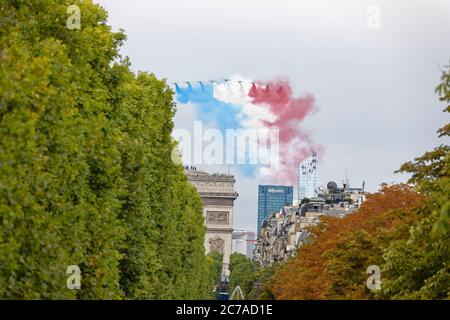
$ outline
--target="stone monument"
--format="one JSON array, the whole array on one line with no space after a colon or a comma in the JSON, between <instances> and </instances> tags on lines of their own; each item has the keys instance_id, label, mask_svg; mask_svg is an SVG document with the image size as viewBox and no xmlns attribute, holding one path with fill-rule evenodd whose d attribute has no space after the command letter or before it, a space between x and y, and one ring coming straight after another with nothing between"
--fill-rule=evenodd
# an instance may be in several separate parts
<instances>
[{"instance_id":1,"label":"stone monument","mask_svg":"<svg viewBox=\"0 0 450 320\"><path fill-rule=\"evenodd\" d=\"M223 275L229 276L229 268L230 257L232 250L232 239L233 211L234 201L238 196L234 188L235 180L233 175L221 174L210 174L203 171L197 170L193 167L186 167L185 170L187 172L189 180L196 188L203 202L203 213L206 225L205 246L206 253L216 250L223 254Z\"/></svg>"}]
</instances>

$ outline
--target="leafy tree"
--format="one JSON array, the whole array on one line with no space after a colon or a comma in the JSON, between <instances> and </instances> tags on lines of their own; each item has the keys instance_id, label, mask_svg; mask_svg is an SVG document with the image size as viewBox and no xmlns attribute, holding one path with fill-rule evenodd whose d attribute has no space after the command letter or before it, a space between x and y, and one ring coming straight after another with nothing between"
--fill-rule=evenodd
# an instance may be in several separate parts
<instances>
[{"instance_id":1,"label":"leafy tree","mask_svg":"<svg viewBox=\"0 0 450 320\"><path fill-rule=\"evenodd\" d=\"M0 284L0 298L45 299L113 299L117 298L148 299L176 298L181 299L210 298L210 277L208 261L204 253L203 242L205 232L200 198L185 176L182 167L173 163L170 156L175 144L170 137L175 109L172 92L165 82L148 73L133 74L127 58L120 57L119 49L126 38L122 32L112 32L106 24L107 12L91 1L75 1L81 12L81 29L69 30L66 26L68 2L60 0L0 0ZM81 270L81 290L69 290L66 286L66 267L77 264Z\"/></svg>"},{"instance_id":2,"label":"leafy tree","mask_svg":"<svg viewBox=\"0 0 450 320\"><path fill-rule=\"evenodd\" d=\"M240 287L245 299L250 292L253 288L256 279L255 274L257 267L253 261L246 256L242 254L238 253L233 253L230 257L230 263L229 267L230 273L230 293L232 293L237 286L241 286Z\"/></svg>"},{"instance_id":3,"label":"leafy tree","mask_svg":"<svg viewBox=\"0 0 450 320\"><path fill-rule=\"evenodd\" d=\"M223 253L222 255L219 251L213 250L215 251L212 251L207 255L209 278L210 279L209 286L207 290L209 290L210 294L209 298L214 299L215 299L217 289L217 285L219 284L222 273L223 263Z\"/></svg>"},{"instance_id":4,"label":"leafy tree","mask_svg":"<svg viewBox=\"0 0 450 320\"><path fill-rule=\"evenodd\" d=\"M382 291L380 297L388 297L398 299L442 299L450 297L450 239L449 235L450 209L450 147L446 145L441 145L432 151L428 152L412 161L402 165L399 171L412 174L409 182L415 184L420 191L427 195L427 201L418 209L417 214L422 218L412 226L408 237L393 243L385 254L386 263L382 267L383 280ZM450 66L442 73L441 82L435 90L440 96L440 100L446 103L445 113L450 112ZM450 123L438 130L438 136L447 138L450 134Z\"/></svg>"},{"instance_id":5,"label":"leafy tree","mask_svg":"<svg viewBox=\"0 0 450 320\"><path fill-rule=\"evenodd\" d=\"M275 279L275 276L280 264L275 262L274 264L264 267L258 267L255 272L254 277L254 281L252 290L248 294L246 298L248 299L271 300L275 300L275 294L273 291L273 283Z\"/></svg>"},{"instance_id":6,"label":"leafy tree","mask_svg":"<svg viewBox=\"0 0 450 320\"><path fill-rule=\"evenodd\" d=\"M105 117L109 108L107 90L102 78L112 58L116 55L122 36L110 32L108 27L98 24L107 17L101 9L89 2L80 4L84 13L84 28L77 34L72 33L64 26L66 5L61 1L1 1L1 20L3 24L0 33L1 70L0 147L0 215L1 219L0 236L0 296L10 298L74 298L76 293L66 288L66 266L74 264L79 265L83 273L82 290L77 293L81 297L113 298L120 296L118 267L119 249L114 243L120 243L124 234L118 216L120 205L118 200L120 180L120 155L117 149L117 132Z\"/></svg>"},{"instance_id":7,"label":"leafy tree","mask_svg":"<svg viewBox=\"0 0 450 320\"><path fill-rule=\"evenodd\" d=\"M448 299L450 295L450 243L449 239L450 221L450 169L449 146L443 144L433 150L401 166L399 172L411 173L410 185L383 186L380 192L369 196L367 200L358 211L341 219L323 217L320 224L311 230L314 236L311 243L303 245L299 250L297 256L281 266L279 271L271 279L276 299L369 299L373 298L392 299ZM365 287L366 267L373 264L381 266L381 290L371 292ZM450 66L443 73L440 83L436 90L441 100L448 104L450 100ZM450 128L448 124L438 130L439 137L448 137ZM444 112L450 112L450 106L446 106Z\"/></svg>"},{"instance_id":8,"label":"leafy tree","mask_svg":"<svg viewBox=\"0 0 450 320\"><path fill-rule=\"evenodd\" d=\"M372 293L366 288L367 267L371 265L379 265L383 262L382 253L392 240L405 237L408 231L407 224L416 218L410 211L419 205L424 196L416 192L406 185L383 185L379 193L370 194L359 210L342 218L322 216L320 225L310 229L314 239L299 248L296 256L281 265L273 280L273 291L277 299L367 299L372 297Z\"/></svg>"}]
</instances>

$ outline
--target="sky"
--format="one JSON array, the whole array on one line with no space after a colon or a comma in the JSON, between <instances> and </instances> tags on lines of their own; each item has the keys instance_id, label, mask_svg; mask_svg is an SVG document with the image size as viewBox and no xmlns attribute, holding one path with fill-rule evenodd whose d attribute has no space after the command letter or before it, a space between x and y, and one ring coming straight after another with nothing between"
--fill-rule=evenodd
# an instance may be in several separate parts
<instances>
[{"instance_id":1,"label":"sky","mask_svg":"<svg viewBox=\"0 0 450 320\"><path fill-rule=\"evenodd\" d=\"M122 55L130 57L133 70L153 72L157 77L173 82L225 79L237 74L246 78L270 81L282 77L288 79L296 95L313 94L317 110L302 122L302 129L324 148L318 163L317 173L324 183L333 180L340 184L347 174L351 186L360 186L364 179L367 191L376 192L380 183L405 182L408 176L393 173L404 163L442 143L450 142L437 138L436 130L448 121L441 110L446 106L438 100L434 90L439 81L441 71L450 61L450 0L390 0L385 1L343 0L235 0L219 1L197 0L94 0L109 12L109 23L114 31L124 29L128 38L121 51ZM236 176L236 187L239 197L235 202L234 228L255 231L257 220L257 186L262 180L258 177L248 177L234 167L204 165L196 167L211 172L230 172ZM193 106L185 104L178 106L174 127L192 130L196 116Z\"/></svg>"}]
</instances>

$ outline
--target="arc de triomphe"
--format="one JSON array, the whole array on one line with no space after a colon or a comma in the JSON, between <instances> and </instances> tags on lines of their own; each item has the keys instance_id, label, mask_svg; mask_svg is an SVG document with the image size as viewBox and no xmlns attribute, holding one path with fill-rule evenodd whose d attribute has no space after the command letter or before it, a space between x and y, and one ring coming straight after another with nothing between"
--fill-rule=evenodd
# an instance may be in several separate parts
<instances>
[{"instance_id":1,"label":"arc de triomphe","mask_svg":"<svg viewBox=\"0 0 450 320\"><path fill-rule=\"evenodd\" d=\"M206 253L216 250L223 253L223 274L228 276L230 272L228 268L232 249L232 237L233 213L234 201L238 196L234 188L235 180L233 175L221 174L210 174L201 170L186 169L188 176L190 182L195 186L203 201L203 212L205 219L205 223L207 228L205 238L205 247Z\"/></svg>"}]
</instances>

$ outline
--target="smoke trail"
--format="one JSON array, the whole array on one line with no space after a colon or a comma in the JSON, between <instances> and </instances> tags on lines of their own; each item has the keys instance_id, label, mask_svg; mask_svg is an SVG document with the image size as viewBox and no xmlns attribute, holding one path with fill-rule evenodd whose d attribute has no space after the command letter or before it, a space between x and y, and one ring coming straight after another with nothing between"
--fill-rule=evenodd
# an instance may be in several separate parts
<instances>
[{"instance_id":1,"label":"smoke trail","mask_svg":"<svg viewBox=\"0 0 450 320\"><path fill-rule=\"evenodd\" d=\"M176 97L179 103L185 104L190 102L194 105L198 119L214 126L223 132L227 129L235 129L240 128L241 118L241 106L233 103L229 103L216 99L215 95L214 84L210 83L201 83L197 85L193 85L188 82L186 86L175 85Z\"/></svg>"},{"instance_id":2,"label":"smoke trail","mask_svg":"<svg viewBox=\"0 0 450 320\"><path fill-rule=\"evenodd\" d=\"M279 128L280 150L280 168L274 179L279 182L288 182L292 184L296 183L299 163L310 155L312 150L321 153L323 149L323 146L315 145L310 137L300 129L300 124L305 118L309 114L315 109L315 98L310 94L300 97L294 97L289 82L285 80L280 80L263 84L259 82L253 84L249 92L249 96L253 99L252 104L267 107L274 116L275 120L262 120L263 124L269 128Z\"/></svg>"},{"instance_id":3,"label":"smoke trail","mask_svg":"<svg viewBox=\"0 0 450 320\"><path fill-rule=\"evenodd\" d=\"M176 83L175 88L177 102L184 104L191 103L195 109L197 119L204 123L204 129L207 129L207 127L219 129L225 138L227 129L234 129L232 130L242 129L242 123L245 122L246 115L242 110L242 102L245 96L250 101L247 93L230 86L225 82L214 83L208 82L207 83L189 84L181 86ZM254 176L256 172L256 165L244 164L237 167L247 176ZM238 153L235 146L234 154Z\"/></svg>"},{"instance_id":4,"label":"smoke trail","mask_svg":"<svg viewBox=\"0 0 450 320\"><path fill-rule=\"evenodd\" d=\"M296 184L298 176L298 167L301 161L307 158L313 150L320 156L324 147L314 143L307 133L303 132L300 127L301 122L315 109L315 98L309 94L299 97L294 97L289 82L285 80L272 81L268 83L260 81L253 82L240 76L233 76L230 81L213 82L194 84L189 83L183 86L175 85L176 97L179 103L193 103L198 119L219 129L225 135L226 129L246 129L275 128L279 129L279 169L275 176L269 178L270 182ZM255 166L247 164L239 167L247 176L254 176L256 172Z\"/></svg>"}]
</instances>

